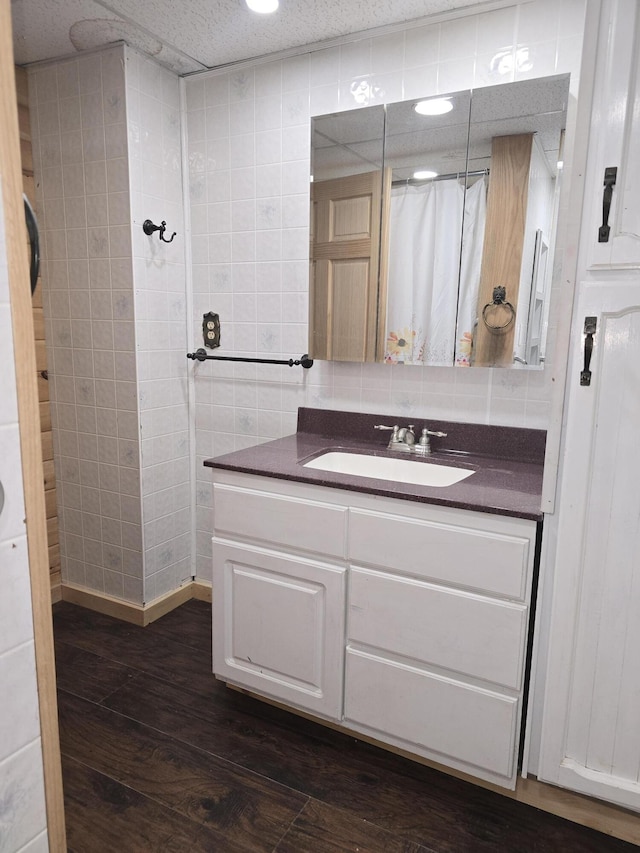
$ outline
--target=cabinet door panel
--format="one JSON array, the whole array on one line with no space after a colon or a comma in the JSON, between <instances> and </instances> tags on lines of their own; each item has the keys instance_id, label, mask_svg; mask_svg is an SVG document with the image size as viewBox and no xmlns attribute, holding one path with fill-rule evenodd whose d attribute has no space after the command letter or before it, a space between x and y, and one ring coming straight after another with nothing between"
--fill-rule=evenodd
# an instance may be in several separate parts
<instances>
[{"instance_id":1,"label":"cabinet door panel","mask_svg":"<svg viewBox=\"0 0 640 853\"><path fill-rule=\"evenodd\" d=\"M350 516L349 556L354 561L380 566L404 573L489 592L511 598L525 599L527 572L531 548L529 538L503 535L464 525L464 514L459 512L461 524L453 525L357 510L352 510ZM536 526L532 521L527 527L532 533Z\"/></svg>"},{"instance_id":2,"label":"cabinet door panel","mask_svg":"<svg viewBox=\"0 0 640 853\"><path fill-rule=\"evenodd\" d=\"M217 676L252 690L335 719L341 716L344 627L345 570L248 547L234 547L214 541L213 652L214 671Z\"/></svg>"},{"instance_id":3,"label":"cabinet door panel","mask_svg":"<svg viewBox=\"0 0 640 853\"><path fill-rule=\"evenodd\" d=\"M595 141L593 155L588 166L592 181L592 196L591 213L587 219L590 267L597 269L640 267L640 195L637 188L640 165L640 48L640 10L637 0L605 0L600 32L606 41L597 61L594 118L591 133ZM617 166L616 184L613 191L609 219L610 233L607 242L599 242L599 229L603 219L604 169Z\"/></svg>"},{"instance_id":4,"label":"cabinet door panel","mask_svg":"<svg viewBox=\"0 0 640 853\"><path fill-rule=\"evenodd\" d=\"M518 690L521 684L527 625L527 609L524 605L498 601L467 593L446 590L417 580L357 569L351 571L348 634L350 640L371 646Z\"/></svg>"},{"instance_id":5,"label":"cabinet door panel","mask_svg":"<svg viewBox=\"0 0 640 853\"><path fill-rule=\"evenodd\" d=\"M439 676L422 669L349 649L346 664L345 719L396 745L444 764L460 767L466 766L469 772L513 786L519 710L518 698L506 696Z\"/></svg>"},{"instance_id":6,"label":"cabinet door panel","mask_svg":"<svg viewBox=\"0 0 640 853\"><path fill-rule=\"evenodd\" d=\"M638 452L638 427L640 416L640 283L636 280L623 283L591 281L582 285L575 318L575 346L569 376L573 379L568 403L556 566L551 624L539 778L640 811L640 739L638 735L638 710L640 706L640 668L637 661L640 644L640 575L638 554L640 550L640 456ZM577 380L583 365L582 330L585 316L597 317L591 384L582 387Z\"/></svg>"},{"instance_id":7,"label":"cabinet door panel","mask_svg":"<svg viewBox=\"0 0 640 853\"><path fill-rule=\"evenodd\" d=\"M261 541L274 544L279 547L289 547L336 557L344 558L346 550L346 540L347 508L314 501L300 500L270 493L216 484L214 488L214 519L215 535Z\"/></svg>"}]
</instances>

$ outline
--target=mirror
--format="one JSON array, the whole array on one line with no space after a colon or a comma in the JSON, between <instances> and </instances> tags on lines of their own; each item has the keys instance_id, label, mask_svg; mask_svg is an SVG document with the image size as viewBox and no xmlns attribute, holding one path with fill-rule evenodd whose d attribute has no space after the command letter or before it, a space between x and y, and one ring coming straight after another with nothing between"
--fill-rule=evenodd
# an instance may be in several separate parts
<instances>
[{"instance_id":1,"label":"mirror","mask_svg":"<svg viewBox=\"0 0 640 853\"><path fill-rule=\"evenodd\" d=\"M557 164L561 157L568 93L568 74L427 98L427 108L444 101L448 111L438 115L418 115L414 101L376 106L312 119L312 155L310 277L310 354L319 359L438 365L537 366L543 363L560 178ZM437 173L433 178L413 177L424 169Z\"/></svg>"},{"instance_id":2,"label":"mirror","mask_svg":"<svg viewBox=\"0 0 640 853\"><path fill-rule=\"evenodd\" d=\"M385 106L377 106L317 118L312 121L310 248L310 348L318 359L352 361L376 361L381 286L385 288L386 274L380 275L380 241L383 234L383 210L383 166Z\"/></svg>"}]
</instances>

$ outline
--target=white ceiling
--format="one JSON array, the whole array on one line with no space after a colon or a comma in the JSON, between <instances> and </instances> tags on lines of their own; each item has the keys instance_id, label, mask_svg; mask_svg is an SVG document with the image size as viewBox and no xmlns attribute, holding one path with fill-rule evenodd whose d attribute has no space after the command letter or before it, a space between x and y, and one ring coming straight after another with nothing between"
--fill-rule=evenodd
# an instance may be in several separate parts
<instances>
[{"instance_id":1,"label":"white ceiling","mask_svg":"<svg viewBox=\"0 0 640 853\"><path fill-rule=\"evenodd\" d=\"M12 0L15 62L20 65L72 55L78 50L93 48L122 40L151 55L180 74L184 74L382 27L425 18L445 12L476 6L491 8L512 4L516 0L280 0L280 9L272 15L257 15L249 11L242 0Z\"/></svg>"}]
</instances>

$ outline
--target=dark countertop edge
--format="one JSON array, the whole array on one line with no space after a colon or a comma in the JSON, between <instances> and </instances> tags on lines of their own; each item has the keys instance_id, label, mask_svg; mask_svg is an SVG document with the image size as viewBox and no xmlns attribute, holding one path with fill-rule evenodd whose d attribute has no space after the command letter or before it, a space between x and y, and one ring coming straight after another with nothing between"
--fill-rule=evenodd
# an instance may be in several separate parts
<instances>
[{"instance_id":1,"label":"dark countertop edge","mask_svg":"<svg viewBox=\"0 0 640 853\"><path fill-rule=\"evenodd\" d=\"M474 479L469 478L446 488L446 497L438 487L416 486L404 483L397 484L378 479L352 476L302 467L302 463L332 449L385 456L389 454L384 433L375 433L375 443L342 436L330 436L308 432L299 432L286 437L206 460L204 466L222 470L390 498L526 519L538 522L542 520L541 498L543 463L499 458L480 453L476 454L443 451L434 453L427 461L466 468L473 467L475 471Z\"/></svg>"},{"instance_id":2,"label":"dark countertop edge","mask_svg":"<svg viewBox=\"0 0 640 853\"><path fill-rule=\"evenodd\" d=\"M543 513L541 509L537 512L530 510L519 510L512 507L501 506L496 503L488 505L472 502L445 498L430 494L429 496L407 491L400 493L380 485L383 481L375 479L360 477L359 480L367 481L360 484L352 481L348 483L338 482L338 477L347 476L315 470L316 475L328 474L326 477L317 476L313 480L310 476L291 474L284 475L279 473L245 465L219 462L214 459L208 459L203 463L206 467L264 477L289 482L298 482L303 484L373 495L394 499L481 512L495 515L512 517L539 522L543 521ZM373 482L377 485L368 485Z\"/></svg>"}]
</instances>

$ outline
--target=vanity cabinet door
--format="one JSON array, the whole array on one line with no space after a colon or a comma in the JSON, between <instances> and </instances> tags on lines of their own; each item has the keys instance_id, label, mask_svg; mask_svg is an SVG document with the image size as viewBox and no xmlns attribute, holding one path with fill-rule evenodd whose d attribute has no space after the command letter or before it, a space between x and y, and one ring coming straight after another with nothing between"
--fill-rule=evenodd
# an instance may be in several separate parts
<instances>
[{"instance_id":1,"label":"vanity cabinet door","mask_svg":"<svg viewBox=\"0 0 640 853\"><path fill-rule=\"evenodd\" d=\"M234 545L214 539L213 598L213 669L218 678L327 718L340 719L342 715L342 693L344 642L345 569L256 547Z\"/></svg>"},{"instance_id":2,"label":"vanity cabinet door","mask_svg":"<svg viewBox=\"0 0 640 853\"><path fill-rule=\"evenodd\" d=\"M640 281L583 282L574 320L574 334L580 345L574 347L569 372L571 383L567 407L564 468L558 522L556 565L551 613L540 761L537 778L640 812L640 748L639 725L640 689L640 557L640 457L638 453L638 426L640 420ZM577 380L583 367L582 322L585 315L597 318L591 385L582 387Z\"/></svg>"}]
</instances>

